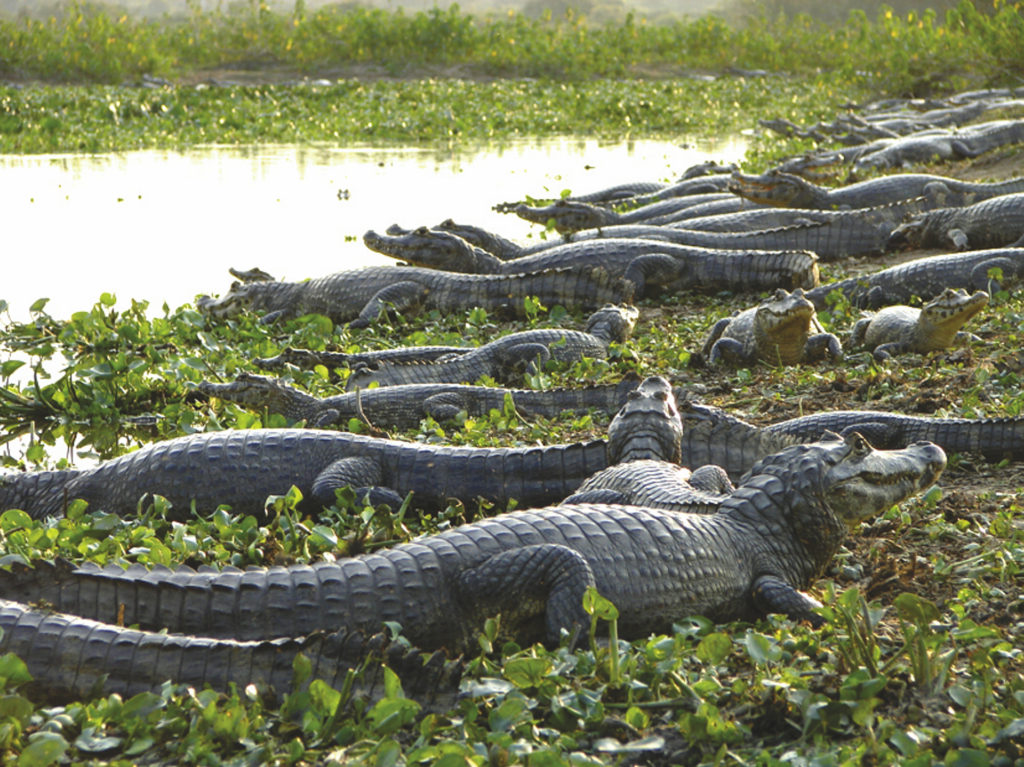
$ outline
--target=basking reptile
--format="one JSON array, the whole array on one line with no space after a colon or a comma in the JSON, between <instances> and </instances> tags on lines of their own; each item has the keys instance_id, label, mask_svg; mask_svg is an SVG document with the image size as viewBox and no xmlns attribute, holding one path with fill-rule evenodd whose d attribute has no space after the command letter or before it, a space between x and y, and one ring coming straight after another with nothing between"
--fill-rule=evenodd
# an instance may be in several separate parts
<instances>
[{"instance_id":1,"label":"basking reptile","mask_svg":"<svg viewBox=\"0 0 1024 767\"><path fill-rule=\"evenodd\" d=\"M878 411L828 411L781 421L765 427L758 427L715 407L684 400L679 407L684 427L680 463L688 466L719 465L734 479L741 477L758 461L789 446L818 440L827 430L845 434L856 430L881 448L900 448L922 440L932 441L949 453L979 454L989 461L1024 460L1024 417L979 419L925 417Z\"/></svg>"},{"instance_id":2,"label":"basking reptile","mask_svg":"<svg viewBox=\"0 0 1024 767\"><path fill-rule=\"evenodd\" d=\"M633 224L637 223L657 226L671 224L690 219L689 210L709 200L692 197L681 197L662 200L624 211L614 210L597 204L569 199L562 199L544 206L518 205L514 212L521 218L527 221L544 225L551 223L560 234L567 235L581 230L614 225ZM733 202L720 212L731 212L751 205L731 194L714 194L715 202Z\"/></svg>"},{"instance_id":3,"label":"basking reptile","mask_svg":"<svg viewBox=\"0 0 1024 767\"><path fill-rule=\"evenodd\" d=\"M226 294L219 299L202 296L197 299L197 308L216 317L232 316L244 310L267 312L266 320L315 313L324 314L336 322L349 322L350 327L366 327L388 306L399 312L420 309L434 309L445 313L477 307L509 316L524 316L524 298L536 296L546 307L559 304L568 308L593 309L606 303L632 300L632 284L609 276L601 267L580 264L578 268L559 269L529 274L525 270L496 278L412 267L372 266L349 270L302 282L283 282L267 280L265 274L246 280L247 274L232 270L232 274L243 279L234 283Z\"/></svg>"},{"instance_id":4,"label":"basking reptile","mask_svg":"<svg viewBox=\"0 0 1024 767\"><path fill-rule=\"evenodd\" d=\"M735 489L724 470L716 466L703 466L694 471L679 465L683 427L671 385L663 377L646 378L637 389L630 393L629 407L618 413L609 426L608 441L612 465L586 480L577 491L565 500L564 504L595 503L624 504L697 513L713 513L718 511L722 498ZM652 410L652 417L638 426L622 416L631 409L644 406Z\"/></svg>"},{"instance_id":5,"label":"basking reptile","mask_svg":"<svg viewBox=\"0 0 1024 767\"><path fill-rule=\"evenodd\" d=\"M877 148L867 145L854 162L854 172L903 166L915 163L932 162L937 158L945 160L964 158L973 158L1008 145L1024 142L1024 120L999 120L973 125L959 130L946 130L924 131L890 140L883 140L883 144Z\"/></svg>"},{"instance_id":6,"label":"basking reptile","mask_svg":"<svg viewBox=\"0 0 1024 767\"><path fill-rule=\"evenodd\" d=\"M414 509L443 509L454 499L471 506L481 499L504 507L513 500L521 507L535 507L559 501L577 489L585 479L610 464L606 440L540 447L486 448L441 446L314 429L261 429L199 433L159 442L87 469L0 474L0 511L18 507L34 518L62 515L70 501L81 498L94 508L125 516L133 515L144 497L159 494L169 501L174 519L188 518L192 506L198 513L210 513L220 504L230 505L234 514L264 517L266 499L297 486L304 499L304 509L313 515L336 501L336 489L349 486L375 504L385 503L397 509L410 492ZM643 406L643 399L626 400L622 416L633 428L642 429L655 412Z\"/></svg>"},{"instance_id":7,"label":"basking reptile","mask_svg":"<svg viewBox=\"0 0 1024 767\"><path fill-rule=\"evenodd\" d=\"M972 291L984 290L990 293L1010 287L1024 277L1024 248L1001 248L924 257L872 273L822 285L806 292L806 296L819 309L827 308L829 295L836 291L854 306L874 309L890 305L906 303L916 297L926 301L938 296L948 287Z\"/></svg>"},{"instance_id":8,"label":"basking reptile","mask_svg":"<svg viewBox=\"0 0 1024 767\"><path fill-rule=\"evenodd\" d=\"M0 653L13 652L25 663L33 681L26 687L32 695L54 703L81 699L101 691L103 695L120 694L124 699L144 691L158 691L165 681L199 687L207 685L227 693L232 685L240 689L254 683L262 696L279 704L286 693L295 692L293 664L300 653L310 661L313 677L340 691L349 683L353 698L373 701L385 695L384 665L399 676L404 696L418 701L428 710L450 710L458 698L462 662L446 660L439 651L429 655L387 639L382 632L369 637L345 629L271 640L251 641L143 631L65 614L22 603L0 600Z\"/></svg>"},{"instance_id":9,"label":"basking reptile","mask_svg":"<svg viewBox=\"0 0 1024 767\"><path fill-rule=\"evenodd\" d=\"M919 214L893 230L886 245L890 249L901 248L951 247L956 250L977 249L1014 245L1024 245L1024 192L995 197L961 208L952 207L933 210Z\"/></svg>"},{"instance_id":10,"label":"basking reptile","mask_svg":"<svg viewBox=\"0 0 1024 767\"><path fill-rule=\"evenodd\" d=\"M773 170L760 175L733 173L730 191L760 204L792 208L833 210L870 207L926 195L946 206L970 204L996 196L1024 191L1024 177L989 183L974 183L936 175L904 173L874 178L838 188L820 186L793 174Z\"/></svg>"},{"instance_id":11,"label":"basking reptile","mask_svg":"<svg viewBox=\"0 0 1024 767\"><path fill-rule=\"evenodd\" d=\"M637 384L637 380L627 378L616 384L545 390L518 389L443 383L411 384L373 388L321 398L314 397L279 380L244 372L230 383L201 382L198 389L207 395L242 404L249 408L283 415L291 421L305 421L308 426L318 428L333 425L344 428L352 418L369 421L375 427L403 429L414 428L427 416L441 423L455 419L461 412L473 418L486 415L493 410L503 411L509 402L520 416L556 418L568 411L596 410L608 413L617 411Z\"/></svg>"},{"instance_id":12,"label":"basking reptile","mask_svg":"<svg viewBox=\"0 0 1024 767\"><path fill-rule=\"evenodd\" d=\"M715 621L754 619L772 611L819 624L818 602L801 592L822 575L851 527L935 483L946 463L943 451L931 443L918 443L899 451L876 451L857 433L791 448L759 462L715 514L693 514L631 506L571 505L502 514L379 551L336 561L265 569L206 571L85 566L63 573L54 565L0 572L0 596L25 602L45 600L60 610L90 618L138 625L143 629L257 640L343 629L375 633L385 621L397 622L413 645L426 650L445 648L454 653L474 648L485 618L501 615L501 626L521 644L539 640L554 643L590 624L581 602L585 589L592 586L619 608L619 635L630 640L670 630L674 621L697 613Z\"/></svg>"},{"instance_id":13,"label":"basking reptile","mask_svg":"<svg viewBox=\"0 0 1024 767\"><path fill-rule=\"evenodd\" d=\"M550 360L574 362L584 358L605 359L611 342L621 343L629 338L638 317L638 311L633 307L609 305L596 312L589 318L583 331L549 328L532 329L503 336L460 355L416 363L380 364L374 367L360 367L353 370L347 381L346 389L366 388L372 384L380 386L420 383L473 383L485 375L499 381L507 381L534 367L542 367Z\"/></svg>"},{"instance_id":14,"label":"basking reptile","mask_svg":"<svg viewBox=\"0 0 1024 767\"><path fill-rule=\"evenodd\" d=\"M831 333L825 333L815 315L815 308L799 288L791 293L780 289L756 306L719 321L714 325L703 345L702 356L709 364L725 363L750 365L760 360L775 365L789 365L826 359L833 360L841 359L843 355L839 339Z\"/></svg>"},{"instance_id":15,"label":"basking reptile","mask_svg":"<svg viewBox=\"0 0 1024 767\"><path fill-rule=\"evenodd\" d=\"M966 343L980 338L960 329L989 303L989 294L981 290L969 295L965 290L948 288L921 308L914 308L902 305L886 307L870 317L859 320L852 329L851 346L855 349L868 349L880 361L901 353L924 353L947 348L956 343Z\"/></svg>"},{"instance_id":16,"label":"basking reptile","mask_svg":"<svg viewBox=\"0 0 1024 767\"><path fill-rule=\"evenodd\" d=\"M707 291L756 291L776 288L813 287L818 281L817 256L807 251L715 250L641 238L599 239L559 244L528 256L502 261L449 233L432 230L417 230L414 236L390 236L368 231L363 240L373 250L427 267L455 271L489 270L493 273L510 274L585 264L604 268L614 277L623 277L634 285L634 295L640 297L664 291L698 290Z\"/></svg>"}]
</instances>

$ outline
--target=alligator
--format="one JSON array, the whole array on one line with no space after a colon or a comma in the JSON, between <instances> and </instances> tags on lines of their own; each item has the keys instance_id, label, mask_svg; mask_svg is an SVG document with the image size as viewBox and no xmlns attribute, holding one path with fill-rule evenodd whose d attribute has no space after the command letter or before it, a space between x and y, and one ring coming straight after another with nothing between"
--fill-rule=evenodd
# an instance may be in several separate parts
<instances>
[{"instance_id":1,"label":"alligator","mask_svg":"<svg viewBox=\"0 0 1024 767\"><path fill-rule=\"evenodd\" d=\"M314 633L306 636L250 641L137 630L0 599L0 652L13 652L25 663L33 681L27 686L34 699L58 704L96 694L130 696L147 691L157 691L166 681L228 692L231 686L242 689L253 683L263 698L279 705L286 693L297 692L294 662L301 653L310 663L312 676L301 685L318 678L339 691L348 687L352 699L375 700L385 696L384 667L394 672L402 683L402 694L419 702L427 712L450 710L458 698L463 666L460 660L447 660L440 651L427 654L388 639L382 631L369 637L344 629Z\"/></svg>"},{"instance_id":2,"label":"alligator","mask_svg":"<svg viewBox=\"0 0 1024 767\"><path fill-rule=\"evenodd\" d=\"M389 306L399 313L421 308L445 313L479 307L499 314L520 317L525 315L524 298L534 296L545 306L561 305L567 308L592 309L609 302L628 302L632 300L632 286L595 265L581 265L577 268L559 269L530 273L525 270L496 278L412 267L370 266L344 271L302 282L278 282L262 278L246 281L246 274L232 270L234 276L243 278L218 300L202 295L197 300L197 308L220 319L246 310L266 312L265 321L314 313L326 315L336 322L348 322L352 328L366 327Z\"/></svg>"},{"instance_id":3,"label":"alligator","mask_svg":"<svg viewBox=\"0 0 1024 767\"><path fill-rule=\"evenodd\" d=\"M675 183L650 182L644 181L619 184L590 193L570 195L567 199L583 202L610 204L643 204L669 198L724 191L727 183L727 174L735 170L737 166L730 164L722 165L712 162L690 166ZM522 201L500 203L493 206L494 211L504 213L512 212Z\"/></svg>"},{"instance_id":4,"label":"alligator","mask_svg":"<svg viewBox=\"0 0 1024 767\"><path fill-rule=\"evenodd\" d=\"M318 351L286 347L275 356L266 358L254 358L254 364L263 369L276 369L290 364L301 368L310 369L320 365L330 368L352 368L385 364L432 361L453 358L471 351L473 347L433 345L431 346L400 347L351 352Z\"/></svg>"},{"instance_id":5,"label":"alligator","mask_svg":"<svg viewBox=\"0 0 1024 767\"><path fill-rule=\"evenodd\" d=\"M535 206L520 204L513 210L519 217L532 223L551 225L563 236L580 230L612 225L640 223L651 225L664 225L688 219L690 209L703 206L709 202L726 202L731 203L724 212L730 212L736 208L751 205L732 194L724 193L709 196L669 198L626 210L614 210L597 204L569 199L561 199L547 205Z\"/></svg>"},{"instance_id":6,"label":"alligator","mask_svg":"<svg viewBox=\"0 0 1024 767\"><path fill-rule=\"evenodd\" d=\"M941 208L918 214L892 231L887 244L888 249L904 248L951 247L956 250L977 249L1014 245L1024 246L1024 192L995 197L964 207Z\"/></svg>"},{"instance_id":7,"label":"alligator","mask_svg":"<svg viewBox=\"0 0 1024 767\"><path fill-rule=\"evenodd\" d=\"M949 287L970 290L985 290L991 294L1014 284L1024 277L1024 248L1000 248L995 249L938 255L920 258L869 274L825 284L806 292L806 296L819 309L828 308L829 296L834 294L842 296L853 306L875 309L890 305L907 303L916 297L927 302Z\"/></svg>"},{"instance_id":8,"label":"alligator","mask_svg":"<svg viewBox=\"0 0 1024 767\"><path fill-rule=\"evenodd\" d=\"M158 442L89 468L0 474L0 511L18 507L34 518L60 516L74 499L86 500L91 507L124 516L133 515L147 496L161 495L170 503L170 517L184 520L194 512L209 513L220 504L229 504L234 514L266 518L266 499L297 487L303 497L302 511L314 514L337 501L336 490L347 486L374 505L386 504L397 510L407 495L413 493L412 505L419 509L443 509L455 499L469 506L480 500L506 507L513 500L521 507L536 507L559 501L577 489L586 478L609 465L607 440L539 447L483 448L422 444L326 430L281 428L198 433ZM651 409L642 407L643 401L626 399L624 416L638 429L653 415Z\"/></svg>"},{"instance_id":9,"label":"alligator","mask_svg":"<svg viewBox=\"0 0 1024 767\"><path fill-rule=\"evenodd\" d=\"M839 340L835 335L825 332L815 316L815 308L800 289L790 292L780 289L756 306L720 320L714 325L703 345L701 356L709 365L724 362L749 365L761 360L770 364L783 366L826 359L835 361L841 359L843 354Z\"/></svg>"},{"instance_id":10,"label":"alligator","mask_svg":"<svg viewBox=\"0 0 1024 767\"><path fill-rule=\"evenodd\" d=\"M857 322L852 330L851 345L853 349L866 349L872 352L875 359L881 361L902 353L924 353L947 348L956 343L967 343L981 338L960 329L989 303L989 293L977 291L970 295L963 289L948 288L921 308L900 305L887 307Z\"/></svg>"},{"instance_id":11,"label":"alligator","mask_svg":"<svg viewBox=\"0 0 1024 767\"><path fill-rule=\"evenodd\" d=\"M974 183L936 175L904 173L870 179L839 188L830 188L814 184L796 175L773 170L759 175L733 173L730 191L760 204L792 208L834 210L863 208L886 204L920 196L927 196L943 206L962 206L1001 195L1024 191L1024 177L989 183Z\"/></svg>"},{"instance_id":12,"label":"alligator","mask_svg":"<svg viewBox=\"0 0 1024 767\"><path fill-rule=\"evenodd\" d=\"M818 602L802 592L823 574L851 526L889 508L934 483L945 466L945 453L932 443L918 443L897 451L877 451L856 432L841 438L833 434L816 443L792 447L758 462L715 514L692 514L644 507L589 504L559 506L501 514L372 553L306 565L222 571L87 565L62 575L54 565L0 571L0 597L26 602L45 600L59 610L95 620L119 621L139 628L245 640L267 639L343 629L373 634L385 622L396 622L413 645L424 650L471 651L486 618L500 616L502 628L521 644L542 640L552 645L590 625L581 600L591 586L619 608L619 636L629 640L671 630L674 621L698 613L714 621L757 618L771 612L822 625Z\"/></svg>"},{"instance_id":13,"label":"alligator","mask_svg":"<svg viewBox=\"0 0 1024 767\"><path fill-rule=\"evenodd\" d=\"M713 513L718 511L721 499L735 489L724 470L716 466L703 466L694 471L679 465L683 427L672 388L667 380L659 376L652 376L644 380L629 396L632 401L610 423L608 433L609 451L612 465L589 478L562 504L595 503L624 504L697 513ZM652 417L638 426L623 416L640 407L652 408Z\"/></svg>"},{"instance_id":14,"label":"alligator","mask_svg":"<svg viewBox=\"0 0 1024 767\"><path fill-rule=\"evenodd\" d=\"M684 427L681 449L680 464L687 466L716 465L722 467L732 479L739 479L758 461L789 446L815 441L828 431L844 434L859 432L880 448L900 448L921 440L933 441L948 453L969 453L996 462L1006 459L1024 461L1024 417L979 419L926 417L870 410L828 411L785 420L763 427L756 426L727 413L719 408L689 400L680 400L679 408Z\"/></svg>"},{"instance_id":15,"label":"alligator","mask_svg":"<svg viewBox=\"0 0 1024 767\"><path fill-rule=\"evenodd\" d=\"M627 377L618 383L576 388L559 388L547 390L514 389L460 384L430 383L371 388L322 398L316 398L277 379L242 372L234 381L226 383L201 382L197 387L203 394L242 404L249 408L283 415L292 422L302 421L310 427L323 428L332 425L344 428L351 419L358 419L378 428L408 429L417 427L424 418L429 417L440 423L456 419L462 412L468 417L484 416L494 409L501 412L510 404L520 416L527 418L556 418L568 411L595 410L612 414L623 405L629 392L637 387L637 379Z\"/></svg>"},{"instance_id":16,"label":"alligator","mask_svg":"<svg viewBox=\"0 0 1024 767\"><path fill-rule=\"evenodd\" d=\"M871 145L865 145L865 151L855 159L853 171L858 172L896 167L914 163L930 162L938 158L944 160L976 157L1007 145L1024 142L1024 120L999 120L975 125L959 130L937 131L924 131L890 140L880 148L870 149Z\"/></svg>"},{"instance_id":17,"label":"alligator","mask_svg":"<svg viewBox=\"0 0 1024 767\"><path fill-rule=\"evenodd\" d=\"M507 381L524 373L541 369L550 359L570 363L586 357L605 360L610 343L624 343L630 336L640 313L634 306L607 305L593 314L582 331L553 328L539 328L513 333L498 338L463 354L419 363L383 364L355 368L348 377L346 388L350 391L357 388L368 388L372 383L381 386L420 383L473 383L485 375L499 381Z\"/></svg>"},{"instance_id":18,"label":"alligator","mask_svg":"<svg viewBox=\"0 0 1024 767\"><path fill-rule=\"evenodd\" d=\"M387 236L368 231L363 240L374 250L421 266L458 271L489 270L493 273L511 274L574 265L600 265L614 277L623 277L634 284L634 296L639 298L661 291L701 290L710 292L723 290L756 291L777 288L813 287L818 284L817 255L806 251L716 250L641 238L598 239L560 244L529 256L503 262L494 257L488 264L479 255L485 251L473 247L457 236L433 230L419 230L412 236Z\"/></svg>"}]
</instances>

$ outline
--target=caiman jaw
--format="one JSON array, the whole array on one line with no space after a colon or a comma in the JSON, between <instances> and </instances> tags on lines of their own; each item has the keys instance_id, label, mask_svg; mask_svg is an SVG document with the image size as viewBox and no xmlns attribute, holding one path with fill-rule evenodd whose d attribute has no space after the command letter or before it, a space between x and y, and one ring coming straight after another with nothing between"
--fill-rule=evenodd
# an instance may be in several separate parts
<instances>
[{"instance_id":1,"label":"caiman jaw","mask_svg":"<svg viewBox=\"0 0 1024 767\"><path fill-rule=\"evenodd\" d=\"M664 460L678 463L681 457L680 441L683 434L683 427L671 387L667 380L659 376L653 376L644 380L637 389L629 393L627 401L616 415L609 427L609 453L613 463L642 459Z\"/></svg>"},{"instance_id":2,"label":"caiman jaw","mask_svg":"<svg viewBox=\"0 0 1024 767\"><path fill-rule=\"evenodd\" d=\"M845 454L827 473L824 479L827 503L837 517L851 526L862 520L875 515L927 488L937 480L946 465L946 456L941 448L931 442L917 442L901 450L876 451L857 431L845 436Z\"/></svg>"},{"instance_id":3,"label":"caiman jaw","mask_svg":"<svg viewBox=\"0 0 1024 767\"><path fill-rule=\"evenodd\" d=\"M241 283L235 282L228 291L219 300L206 295L199 296L196 300L196 308L216 319L228 319L236 316L243 312L248 306L249 302L245 287Z\"/></svg>"}]
</instances>

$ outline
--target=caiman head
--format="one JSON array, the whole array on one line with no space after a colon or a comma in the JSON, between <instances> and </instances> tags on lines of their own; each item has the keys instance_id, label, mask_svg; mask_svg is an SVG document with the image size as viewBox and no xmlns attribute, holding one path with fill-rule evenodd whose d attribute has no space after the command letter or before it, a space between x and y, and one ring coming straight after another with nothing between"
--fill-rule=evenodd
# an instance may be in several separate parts
<instances>
[{"instance_id":1,"label":"caiman head","mask_svg":"<svg viewBox=\"0 0 1024 767\"><path fill-rule=\"evenodd\" d=\"M609 426L608 439L608 455L610 464L644 459L657 460L679 463L681 458L680 441L682 437L683 427L672 388L667 380L659 376L647 377L635 390L629 392L626 402L615 416Z\"/></svg>"},{"instance_id":2,"label":"caiman head","mask_svg":"<svg viewBox=\"0 0 1024 767\"><path fill-rule=\"evenodd\" d=\"M396 235L381 235L370 229L364 235L364 244L373 251L423 267L462 273L490 273L501 267L499 260L453 233L424 227L420 227L412 231Z\"/></svg>"},{"instance_id":3,"label":"caiman head","mask_svg":"<svg viewBox=\"0 0 1024 767\"><path fill-rule=\"evenodd\" d=\"M970 294L964 289L955 290L947 287L942 293L924 306L921 310L918 322L920 328L928 334L929 338L939 342L944 347L951 343L962 326L988 305L989 299L988 293L980 290Z\"/></svg>"},{"instance_id":4,"label":"caiman head","mask_svg":"<svg viewBox=\"0 0 1024 767\"><path fill-rule=\"evenodd\" d=\"M558 200L550 205L537 207L521 204L515 207L514 211L519 217L531 222L545 225L550 221L554 221L554 228L562 235L582 230L606 226L612 222L614 215L606 209L593 204L568 200Z\"/></svg>"},{"instance_id":5,"label":"caiman head","mask_svg":"<svg viewBox=\"0 0 1024 767\"><path fill-rule=\"evenodd\" d=\"M233 382L221 383L203 381L198 384L198 390L208 396L220 397L251 407L267 408L272 412L282 412L285 405L290 404L292 398L287 395L289 391L296 392L278 379L249 373L240 373Z\"/></svg>"},{"instance_id":6,"label":"caiman head","mask_svg":"<svg viewBox=\"0 0 1024 767\"><path fill-rule=\"evenodd\" d=\"M243 271L232 268L228 270L238 280L233 282L228 292L218 299L205 295L197 296L196 305L199 310L217 319L225 319L233 317L251 308L255 296L263 292L261 286L275 283L275 279L270 275L257 267L249 270Z\"/></svg>"},{"instance_id":7,"label":"caiman head","mask_svg":"<svg viewBox=\"0 0 1024 767\"><path fill-rule=\"evenodd\" d=\"M805 296L802 289L798 288L791 293L779 287L771 297L764 300L756 309L754 319L754 332L762 357L771 362L785 365L798 363L803 356L804 349L815 318L815 307Z\"/></svg>"},{"instance_id":8,"label":"caiman head","mask_svg":"<svg viewBox=\"0 0 1024 767\"><path fill-rule=\"evenodd\" d=\"M613 342L622 343L631 336L639 315L638 311L634 306L607 304L589 317L586 324L585 331L609 343Z\"/></svg>"},{"instance_id":9,"label":"caiman head","mask_svg":"<svg viewBox=\"0 0 1024 767\"><path fill-rule=\"evenodd\" d=\"M791 513L797 516L790 520L798 536L814 536L817 529L837 522L849 527L878 514L922 491L937 481L946 464L946 455L940 447L930 442L916 442L900 450L876 450L860 433L853 431L843 437L827 431L820 441L787 448L756 463L741 482L741 486L758 475L773 475L783 482L787 502L802 497L807 503L788 503ZM823 519L821 512L827 509L831 514L832 520Z\"/></svg>"},{"instance_id":10,"label":"caiman head","mask_svg":"<svg viewBox=\"0 0 1024 767\"><path fill-rule=\"evenodd\" d=\"M732 174L728 190L733 193L760 204L782 207L794 207L798 208L815 207L821 193L818 187L796 175L773 169L763 174L753 175L736 172Z\"/></svg>"}]
</instances>

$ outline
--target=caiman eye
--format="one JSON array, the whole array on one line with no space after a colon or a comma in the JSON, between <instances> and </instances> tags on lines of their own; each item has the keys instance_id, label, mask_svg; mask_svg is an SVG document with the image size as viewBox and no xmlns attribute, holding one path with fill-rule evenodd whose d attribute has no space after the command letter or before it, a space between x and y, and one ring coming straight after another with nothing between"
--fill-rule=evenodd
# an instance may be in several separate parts
<instances>
[{"instance_id":1,"label":"caiman eye","mask_svg":"<svg viewBox=\"0 0 1024 767\"><path fill-rule=\"evenodd\" d=\"M847 437L847 442L850 446L852 451L856 454L865 454L871 452L873 448L867 440L858 432L851 432Z\"/></svg>"},{"instance_id":2,"label":"caiman eye","mask_svg":"<svg viewBox=\"0 0 1024 767\"><path fill-rule=\"evenodd\" d=\"M666 401L668 398L668 393L663 390L657 390L654 395L656 399L662 401Z\"/></svg>"}]
</instances>

